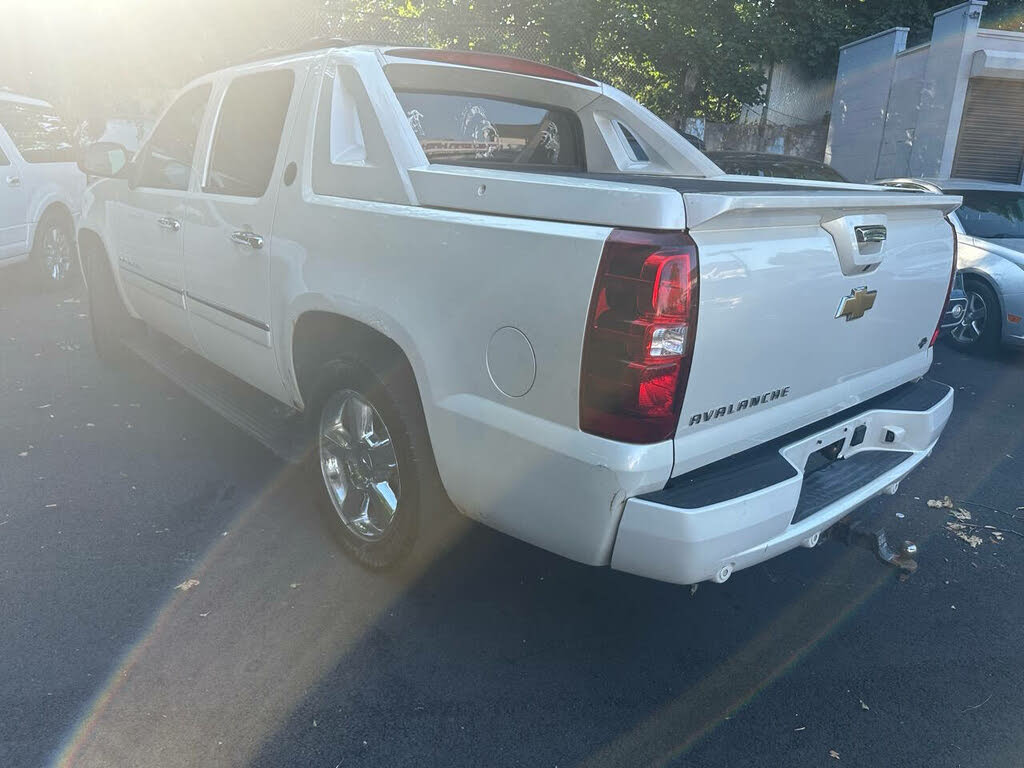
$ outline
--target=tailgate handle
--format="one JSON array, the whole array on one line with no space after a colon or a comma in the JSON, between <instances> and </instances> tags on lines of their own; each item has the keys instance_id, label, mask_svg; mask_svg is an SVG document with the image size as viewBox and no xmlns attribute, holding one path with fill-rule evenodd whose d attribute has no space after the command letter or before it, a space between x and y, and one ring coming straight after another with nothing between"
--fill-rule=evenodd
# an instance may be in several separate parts
<instances>
[{"instance_id":1,"label":"tailgate handle","mask_svg":"<svg viewBox=\"0 0 1024 768\"><path fill-rule=\"evenodd\" d=\"M854 230L858 245L862 246L867 243L881 243L886 240L887 232L886 227L881 225L862 225L860 226L855 226Z\"/></svg>"},{"instance_id":2,"label":"tailgate handle","mask_svg":"<svg viewBox=\"0 0 1024 768\"><path fill-rule=\"evenodd\" d=\"M887 235L887 217L883 214L871 214L869 215L850 215L822 221L821 225L832 237L843 274L854 275L870 271L878 266L883 260Z\"/></svg>"}]
</instances>

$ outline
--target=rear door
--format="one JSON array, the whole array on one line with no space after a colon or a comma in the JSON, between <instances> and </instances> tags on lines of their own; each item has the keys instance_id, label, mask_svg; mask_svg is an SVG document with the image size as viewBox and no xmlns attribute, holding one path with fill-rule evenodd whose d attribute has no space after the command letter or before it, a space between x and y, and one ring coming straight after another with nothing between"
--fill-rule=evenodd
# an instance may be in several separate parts
<instances>
[{"instance_id":1,"label":"rear door","mask_svg":"<svg viewBox=\"0 0 1024 768\"><path fill-rule=\"evenodd\" d=\"M296 97L308 70L308 60L257 67L235 75L221 86L218 109L201 186L190 198L191 218L185 237L185 261L188 309L194 333L206 358L272 395L283 388L272 348L270 292L271 232L282 173L281 146L295 117Z\"/></svg>"},{"instance_id":2,"label":"rear door","mask_svg":"<svg viewBox=\"0 0 1024 768\"><path fill-rule=\"evenodd\" d=\"M24 189L20 169L12 159L13 149L4 131L0 127L0 261L22 255L28 251L28 202L26 190Z\"/></svg>"}]
</instances>

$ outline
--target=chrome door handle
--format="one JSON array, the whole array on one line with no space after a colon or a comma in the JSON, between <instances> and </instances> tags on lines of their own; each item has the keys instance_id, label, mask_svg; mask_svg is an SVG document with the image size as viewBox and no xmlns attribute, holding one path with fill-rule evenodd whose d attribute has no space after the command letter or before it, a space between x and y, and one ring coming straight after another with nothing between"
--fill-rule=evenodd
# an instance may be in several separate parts
<instances>
[{"instance_id":1,"label":"chrome door handle","mask_svg":"<svg viewBox=\"0 0 1024 768\"><path fill-rule=\"evenodd\" d=\"M238 244L247 246L255 250L260 250L263 246L263 237L255 233L246 231L237 231L232 233L231 237L231 241Z\"/></svg>"},{"instance_id":2,"label":"chrome door handle","mask_svg":"<svg viewBox=\"0 0 1024 768\"><path fill-rule=\"evenodd\" d=\"M6 177L6 182L9 187L21 187L21 181L20 177L10 175Z\"/></svg>"},{"instance_id":3,"label":"chrome door handle","mask_svg":"<svg viewBox=\"0 0 1024 768\"><path fill-rule=\"evenodd\" d=\"M157 219L158 226L176 232L180 230L182 224L177 220L170 217L161 217Z\"/></svg>"}]
</instances>

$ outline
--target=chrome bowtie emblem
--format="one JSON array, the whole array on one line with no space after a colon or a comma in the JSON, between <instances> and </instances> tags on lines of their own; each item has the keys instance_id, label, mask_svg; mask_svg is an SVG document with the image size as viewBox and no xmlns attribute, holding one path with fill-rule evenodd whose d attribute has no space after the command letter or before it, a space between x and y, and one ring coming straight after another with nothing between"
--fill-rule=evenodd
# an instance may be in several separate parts
<instances>
[{"instance_id":1,"label":"chrome bowtie emblem","mask_svg":"<svg viewBox=\"0 0 1024 768\"><path fill-rule=\"evenodd\" d=\"M841 300L835 316L836 318L845 317L847 322L863 317L866 312L872 308L878 291L868 291L866 286L853 289L849 295Z\"/></svg>"}]
</instances>

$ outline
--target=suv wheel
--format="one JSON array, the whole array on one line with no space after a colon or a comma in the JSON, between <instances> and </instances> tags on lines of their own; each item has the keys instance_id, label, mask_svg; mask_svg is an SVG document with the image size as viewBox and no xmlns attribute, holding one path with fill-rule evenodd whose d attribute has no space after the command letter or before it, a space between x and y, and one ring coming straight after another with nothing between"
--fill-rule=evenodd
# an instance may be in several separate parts
<instances>
[{"instance_id":1,"label":"suv wheel","mask_svg":"<svg viewBox=\"0 0 1024 768\"><path fill-rule=\"evenodd\" d=\"M949 337L954 346L966 351L991 351L998 345L1000 334L1000 312L998 299L994 292L986 283L976 280L972 280L965 283L964 289L967 297L967 305L961 322L949 330Z\"/></svg>"},{"instance_id":2,"label":"suv wheel","mask_svg":"<svg viewBox=\"0 0 1024 768\"><path fill-rule=\"evenodd\" d=\"M374 570L394 566L408 554L424 526L425 512L433 500L424 491L424 478L429 476L429 448L418 404L408 386L382 380L360 363L338 361L330 364L317 390L316 430L311 467L320 485L320 504L328 523L345 551L361 564Z\"/></svg>"},{"instance_id":3,"label":"suv wheel","mask_svg":"<svg viewBox=\"0 0 1024 768\"><path fill-rule=\"evenodd\" d=\"M54 287L67 284L74 274L75 250L74 235L70 224L65 217L55 213L48 213L43 217L36 230L31 260L38 279L45 286Z\"/></svg>"}]
</instances>

